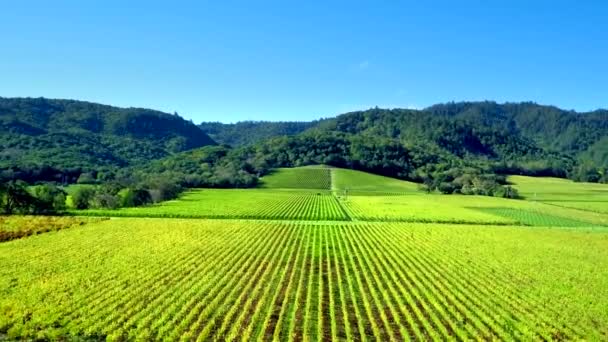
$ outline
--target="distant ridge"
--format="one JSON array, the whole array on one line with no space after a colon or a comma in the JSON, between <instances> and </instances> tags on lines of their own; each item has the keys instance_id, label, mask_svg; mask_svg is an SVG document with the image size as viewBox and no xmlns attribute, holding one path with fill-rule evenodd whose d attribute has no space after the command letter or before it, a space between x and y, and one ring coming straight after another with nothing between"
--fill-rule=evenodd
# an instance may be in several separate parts
<instances>
[{"instance_id":1,"label":"distant ridge","mask_svg":"<svg viewBox=\"0 0 608 342\"><path fill-rule=\"evenodd\" d=\"M136 108L122 108L82 101L39 98L0 98L0 135L1 139L0 166L5 167L42 164L62 168L94 168L132 165L163 157L172 153L215 144L213 140L192 123L178 116L148 109Z\"/></svg>"}]
</instances>

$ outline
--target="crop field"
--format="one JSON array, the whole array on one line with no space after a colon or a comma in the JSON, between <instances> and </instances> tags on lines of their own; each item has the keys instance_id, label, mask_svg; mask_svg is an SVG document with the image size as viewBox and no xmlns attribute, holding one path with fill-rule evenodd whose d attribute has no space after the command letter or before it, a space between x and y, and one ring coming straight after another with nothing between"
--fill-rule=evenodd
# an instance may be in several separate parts
<instances>
[{"instance_id":1,"label":"crop field","mask_svg":"<svg viewBox=\"0 0 608 342\"><path fill-rule=\"evenodd\" d=\"M420 194L422 195L396 196L350 196L346 199L341 200L347 212L353 219L367 221L392 221L425 222L470 223L505 224L515 224L515 220L468 208L467 207L456 203L450 203L443 201L443 196L432 196ZM464 198L466 203L468 198Z\"/></svg>"},{"instance_id":2,"label":"crop field","mask_svg":"<svg viewBox=\"0 0 608 342\"><path fill-rule=\"evenodd\" d=\"M524 225L551 227L589 227L594 225L590 223L569 218L556 216L536 211L510 208L477 208L477 210L488 213L512 219L518 223Z\"/></svg>"},{"instance_id":3,"label":"crop field","mask_svg":"<svg viewBox=\"0 0 608 342\"><path fill-rule=\"evenodd\" d=\"M354 340L453 339L585 339L607 340L608 334L608 232L600 231L437 224L383 223L319 223L229 220L196 220L117 218L74 229L0 244L0 329L9 338L87 338L176 340L181 339L301 340L334 339Z\"/></svg>"},{"instance_id":4,"label":"crop field","mask_svg":"<svg viewBox=\"0 0 608 342\"><path fill-rule=\"evenodd\" d=\"M331 168L332 182L332 189L343 195L346 190L348 194L359 195L396 195L409 194L418 192L418 184L387 177L376 175L354 170L335 168Z\"/></svg>"},{"instance_id":5,"label":"crop field","mask_svg":"<svg viewBox=\"0 0 608 342\"><path fill-rule=\"evenodd\" d=\"M576 183L568 180L553 178L545 178L518 176L510 176L508 179L526 199L533 201L538 201L552 205L608 214L608 185L604 184L590 183Z\"/></svg>"},{"instance_id":6,"label":"crop field","mask_svg":"<svg viewBox=\"0 0 608 342\"><path fill-rule=\"evenodd\" d=\"M78 215L142 217L204 218L268 219L315 220L343 220L347 218L336 198L328 191L288 191L257 189L250 190L226 189L206 189L188 192L178 200L169 201L156 205L145 207L125 208L117 210L98 210L76 211Z\"/></svg>"},{"instance_id":7,"label":"crop field","mask_svg":"<svg viewBox=\"0 0 608 342\"><path fill-rule=\"evenodd\" d=\"M0 217L0 233L35 235L0 243L0 339L17 340L253 340L298 341L318 340L383 341L418 340L608 340L608 214L583 203L604 203L603 186L573 183L552 179L509 178L529 200L514 200L481 196L422 194L415 184L351 170L322 167L282 169L266 178L261 189L203 189L187 192L178 199L146 207L105 210L72 211L74 215L108 216L113 218L73 217Z\"/></svg>"},{"instance_id":8,"label":"crop field","mask_svg":"<svg viewBox=\"0 0 608 342\"><path fill-rule=\"evenodd\" d=\"M511 224L555 226L608 226L608 212L575 209L572 205L566 207L549 202L505 199L496 197L428 194L415 190L413 183L372 175L358 171L321 167L304 167L292 169L281 169L271 176L286 179L293 176L308 177L311 173L326 176L315 178L320 182L330 181L333 191L307 188L297 189L282 188L270 189L202 189L188 192L179 199L147 207L127 208L116 210L89 210L72 212L78 215L122 217L193 218L212 218L257 219L329 221L338 220L440 223ZM346 193L338 189L353 189Z\"/></svg>"},{"instance_id":9,"label":"crop field","mask_svg":"<svg viewBox=\"0 0 608 342\"><path fill-rule=\"evenodd\" d=\"M339 200L350 217L355 220L370 221L394 221L440 223L513 224L555 226L608 226L608 215L554 206L546 204L481 196L437 195L417 194L402 196L350 196Z\"/></svg>"},{"instance_id":10,"label":"crop field","mask_svg":"<svg viewBox=\"0 0 608 342\"><path fill-rule=\"evenodd\" d=\"M282 168L276 170L271 174L263 177L261 181L263 187L268 188L308 189L320 189L331 190L331 175L330 177L331 168L319 166L317 167Z\"/></svg>"}]
</instances>

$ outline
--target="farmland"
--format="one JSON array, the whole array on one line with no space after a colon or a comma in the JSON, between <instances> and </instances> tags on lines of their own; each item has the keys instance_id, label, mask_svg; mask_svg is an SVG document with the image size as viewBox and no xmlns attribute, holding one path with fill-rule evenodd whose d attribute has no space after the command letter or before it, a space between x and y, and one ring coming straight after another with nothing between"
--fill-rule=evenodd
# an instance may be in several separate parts
<instances>
[{"instance_id":1,"label":"farmland","mask_svg":"<svg viewBox=\"0 0 608 342\"><path fill-rule=\"evenodd\" d=\"M608 185L589 183L575 183L569 180L553 178L536 178L520 176L511 176L509 179L526 199L533 201L537 201L553 205L558 206L602 213L608 213Z\"/></svg>"},{"instance_id":2,"label":"farmland","mask_svg":"<svg viewBox=\"0 0 608 342\"><path fill-rule=\"evenodd\" d=\"M263 177L261 181L263 187L268 188L304 189L318 189L331 190L331 168L320 166L310 166L312 167L290 168L282 168L278 169L271 174Z\"/></svg>"},{"instance_id":3,"label":"farmland","mask_svg":"<svg viewBox=\"0 0 608 342\"><path fill-rule=\"evenodd\" d=\"M291 341L314 340L608 340L608 218L602 210L555 204L572 190L574 203L589 199L608 205L601 185L592 186L569 182L537 187L538 182L556 183L554 179L509 178L524 196L536 193L536 200L516 200L478 196L426 194L417 190L417 184L355 171L323 167L283 169L265 177L261 189L203 189L187 192L180 199L146 207L103 210L75 211L71 214L110 217L73 228L0 243L0 338L17 339L199 340L270 340ZM88 220L77 217L62 217L67 220Z\"/></svg>"},{"instance_id":4,"label":"farmland","mask_svg":"<svg viewBox=\"0 0 608 342\"><path fill-rule=\"evenodd\" d=\"M332 189L342 194L347 193L347 194L368 195L395 195L410 194L418 192L418 184L410 182L354 170L333 168L331 173L332 177Z\"/></svg>"},{"instance_id":5,"label":"farmland","mask_svg":"<svg viewBox=\"0 0 608 342\"><path fill-rule=\"evenodd\" d=\"M76 212L81 215L105 216L148 217L199 218L218 218L304 220L344 220L346 217L337 200L329 191L323 191L297 190L293 191L258 189L251 190L229 189L205 189L188 192L178 200L169 201L156 205L145 207L126 208L117 210L91 210Z\"/></svg>"},{"instance_id":6,"label":"farmland","mask_svg":"<svg viewBox=\"0 0 608 342\"><path fill-rule=\"evenodd\" d=\"M0 257L3 267L0 279L0 327L11 336L46 338L65 336L155 339L221 339L238 337L254 339L300 340L304 335L311 338L400 340L405 338L564 339L590 338L605 339L608 335L608 233L599 231L457 225L395 223L316 223L260 221L148 219L126 218L107 221L77 229L0 244Z\"/></svg>"}]
</instances>

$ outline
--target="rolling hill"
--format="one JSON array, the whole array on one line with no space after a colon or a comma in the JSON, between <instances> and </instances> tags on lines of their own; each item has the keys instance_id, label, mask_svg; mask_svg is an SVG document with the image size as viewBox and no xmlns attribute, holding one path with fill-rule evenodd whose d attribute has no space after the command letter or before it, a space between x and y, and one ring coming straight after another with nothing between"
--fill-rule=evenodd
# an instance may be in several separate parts
<instances>
[{"instance_id":1,"label":"rolling hill","mask_svg":"<svg viewBox=\"0 0 608 342\"><path fill-rule=\"evenodd\" d=\"M276 168L323 164L357 170L417 182L427 182L436 188L442 187L447 192L454 191L453 182L465 173L474 176L519 174L535 176L567 177L579 181L604 182L608 179L608 112L603 110L587 113L578 113L530 103L467 102L440 104L421 110L375 108L343 114L333 118L310 122L242 122L234 124L204 123L198 126L178 116L147 109L115 107L80 101L37 98L0 98L0 170L8 171L9 177L31 180L57 179L57 174L68 175L68 181L74 181L81 172L90 171L110 175L120 169L130 168L129 172L177 172L197 180L185 183L221 187L256 185L257 178ZM208 155L209 150L198 150L217 143L227 145ZM494 184L502 179L493 179Z\"/></svg>"},{"instance_id":2,"label":"rolling hill","mask_svg":"<svg viewBox=\"0 0 608 342\"><path fill-rule=\"evenodd\" d=\"M192 123L178 116L147 109L135 108L122 108L80 101L37 98L0 98L0 168L39 168L46 166L61 170L70 169L96 170L142 164L152 160L165 157L173 153L216 144L213 140Z\"/></svg>"}]
</instances>

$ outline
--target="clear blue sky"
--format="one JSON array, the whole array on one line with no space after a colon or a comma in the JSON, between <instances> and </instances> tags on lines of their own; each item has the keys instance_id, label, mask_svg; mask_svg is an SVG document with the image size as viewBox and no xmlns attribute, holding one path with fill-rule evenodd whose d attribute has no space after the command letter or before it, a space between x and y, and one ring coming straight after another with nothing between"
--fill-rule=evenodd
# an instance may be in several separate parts
<instances>
[{"instance_id":1,"label":"clear blue sky","mask_svg":"<svg viewBox=\"0 0 608 342\"><path fill-rule=\"evenodd\" d=\"M282 120L308 120L371 107L423 107L440 102L465 100L532 101L582 111L608 106L608 1L365 1L187 1L24 1L3 1L0 16L0 97L22 96L79 99L121 106L147 107L180 114L195 121Z\"/></svg>"}]
</instances>

